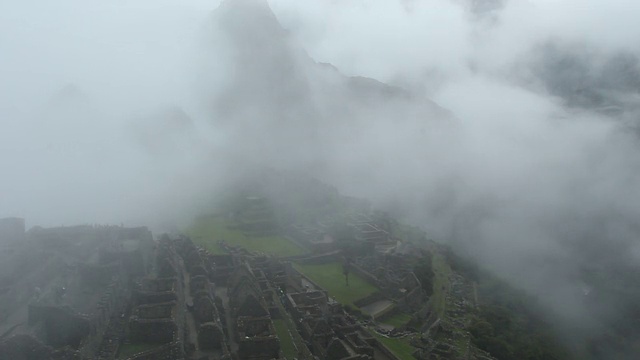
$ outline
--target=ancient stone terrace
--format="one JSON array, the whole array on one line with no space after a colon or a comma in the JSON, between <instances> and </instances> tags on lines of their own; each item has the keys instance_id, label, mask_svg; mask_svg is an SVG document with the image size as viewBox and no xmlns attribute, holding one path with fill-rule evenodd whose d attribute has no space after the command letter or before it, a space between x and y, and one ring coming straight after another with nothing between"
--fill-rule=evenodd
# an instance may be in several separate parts
<instances>
[{"instance_id":1,"label":"ancient stone terrace","mask_svg":"<svg viewBox=\"0 0 640 360\"><path fill-rule=\"evenodd\" d=\"M356 240L363 242L374 244L374 246L380 246L390 244L392 243L390 234L386 231L382 229L368 216L364 214L355 214L350 217L349 224L354 230Z\"/></svg>"},{"instance_id":2,"label":"ancient stone terrace","mask_svg":"<svg viewBox=\"0 0 640 360\"><path fill-rule=\"evenodd\" d=\"M280 358L280 342L272 322L268 304L263 295L263 290L247 262L239 267L230 280L229 295L229 300L231 316L235 319L235 339L238 345L238 355L243 359L269 360Z\"/></svg>"},{"instance_id":3,"label":"ancient stone terrace","mask_svg":"<svg viewBox=\"0 0 640 360\"><path fill-rule=\"evenodd\" d=\"M328 224L320 221L310 224L290 224L286 229L288 237L289 236L309 249L314 253L324 253L333 251L337 249L337 244L334 238L331 234L331 229L340 222L333 219ZM371 249L375 249L380 251L392 248L396 243L388 232L378 226L373 219L362 213L351 214L347 219L347 225L353 229L354 241L369 245Z\"/></svg>"},{"instance_id":4,"label":"ancient stone terrace","mask_svg":"<svg viewBox=\"0 0 640 360\"><path fill-rule=\"evenodd\" d=\"M384 295L388 298L393 300L397 305L409 312L418 310L426 302L426 296L422 290L421 284L412 271L406 264L399 255L383 254L378 253L370 256L356 258L355 263L354 270L367 278L379 287Z\"/></svg>"},{"instance_id":5,"label":"ancient stone terrace","mask_svg":"<svg viewBox=\"0 0 640 360\"><path fill-rule=\"evenodd\" d=\"M50 228L52 229L34 228L25 233L24 241L15 244L12 250L14 256L4 264L11 281L7 282L6 298L0 299L0 306L5 314L0 325L0 337L11 343L11 337L32 338L18 343L40 343L53 354L60 348L66 348L80 358L93 358L112 357L117 350L117 344L122 340L123 328L119 320L127 310L131 295L131 283L133 279L144 274L149 264L143 254L154 246L150 232L145 228L126 228L115 226L86 226ZM5 346L3 341L0 350Z\"/></svg>"},{"instance_id":6,"label":"ancient stone terrace","mask_svg":"<svg viewBox=\"0 0 640 360\"><path fill-rule=\"evenodd\" d=\"M328 297L326 291L313 290L301 293L290 293L286 295L287 299L287 307L293 316L300 319L307 315L321 316L329 312Z\"/></svg>"},{"instance_id":7,"label":"ancient stone terrace","mask_svg":"<svg viewBox=\"0 0 640 360\"><path fill-rule=\"evenodd\" d=\"M237 223L236 227L242 231L245 235L254 236L270 236L278 233L278 225L272 210L272 206L267 198L261 197L250 197L243 199L240 209L234 214L233 218Z\"/></svg>"},{"instance_id":8,"label":"ancient stone terrace","mask_svg":"<svg viewBox=\"0 0 640 360\"><path fill-rule=\"evenodd\" d=\"M352 316L347 314L342 306L327 296L327 292L308 280L305 282L302 275L294 269L291 263L272 257L233 250L233 261L227 258L227 264L235 264L235 270L222 289L220 295L224 297L225 310L231 342L231 347L240 359L262 359L281 358L280 348L283 334L277 331L274 326L274 321L284 321L293 340L299 356L305 359L330 360L356 359L395 360L398 359Z\"/></svg>"},{"instance_id":9,"label":"ancient stone terrace","mask_svg":"<svg viewBox=\"0 0 640 360\"><path fill-rule=\"evenodd\" d=\"M13 314L0 336L0 351L16 352L21 343L32 349L40 349L52 358L62 353L68 359L114 359L265 360L292 358L320 360L397 360L358 320L345 312L343 306L328 297L327 292L296 270L290 262L229 247L230 255L214 255L197 246L188 237L163 235L154 241L145 228L95 227L81 226L30 230L24 244L33 246L22 252L20 246L6 250L24 257L30 266L24 276L24 282L8 282L0 296L11 297L6 313ZM391 264L385 276L368 275L376 281L388 282L389 286L411 288L419 285L397 275ZM30 300L22 309L19 305L26 298ZM353 267L355 271L368 272L363 269ZM11 262L10 269L20 264Z\"/></svg>"},{"instance_id":10,"label":"ancient stone terrace","mask_svg":"<svg viewBox=\"0 0 640 360\"><path fill-rule=\"evenodd\" d=\"M340 306L332 306L325 291L313 290L299 293L287 294L287 308L298 324L298 331L307 344L312 353L320 359L396 359L390 353L353 318L345 313Z\"/></svg>"},{"instance_id":11,"label":"ancient stone terrace","mask_svg":"<svg viewBox=\"0 0 640 360\"><path fill-rule=\"evenodd\" d=\"M287 234L296 241L300 242L314 253L322 253L336 250L336 240L328 233L328 226L320 223L315 226L292 224L287 228Z\"/></svg>"},{"instance_id":12,"label":"ancient stone terrace","mask_svg":"<svg viewBox=\"0 0 640 360\"><path fill-rule=\"evenodd\" d=\"M181 320L183 314L179 312L178 303L175 301L163 303L139 305L134 310L129 322L130 331L129 335L131 342L152 343L164 344L182 340L183 323Z\"/></svg>"},{"instance_id":13,"label":"ancient stone terrace","mask_svg":"<svg viewBox=\"0 0 640 360\"><path fill-rule=\"evenodd\" d=\"M215 285L209 281L209 272L202 255L203 251L196 247L187 237L163 235L156 244L150 273L146 277L136 280L132 295L132 307L127 321L126 338L122 343L122 353L128 353L119 357L132 360L161 359L230 359L230 350L223 330L224 326L215 299Z\"/></svg>"},{"instance_id":14,"label":"ancient stone terrace","mask_svg":"<svg viewBox=\"0 0 640 360\"><path fill-rule=\"evenodd\" d=\"M178 284L178 280L175 276L169 278L160 278L150 279L148 278L144 279L139 283L138 288L133 290L133 299L136 304L148 304L168 302L177 301Z\"/></svg>"},{"instance_id":15,"label":"ancient stone terrace","mask_svg":"<svg viewBox=\"0 0 640 360\"><path fill-rule=\"evenodd\" d=\"M227 281L233 273L238 265L237 258L231 255L222 255L204 254L203 259L205 266L208 271L210 280L218 286L227 286Z\"/></svg>"}]
</instances>

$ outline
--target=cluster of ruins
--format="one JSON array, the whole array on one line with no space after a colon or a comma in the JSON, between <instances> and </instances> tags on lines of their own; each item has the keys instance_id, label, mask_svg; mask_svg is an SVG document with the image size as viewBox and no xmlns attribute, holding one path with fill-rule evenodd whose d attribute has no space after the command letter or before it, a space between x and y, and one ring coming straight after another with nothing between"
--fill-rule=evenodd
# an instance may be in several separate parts
<instances>
[{"instance_id":1,"label":"cluster of ruins","mask_svg":"<svg viewBox=\"0 0 640 360\"><path fill-rule=\"evenodd\" d=\"M300 242L304 247L309 249L314 253L321 253L333 251L338 249L338 243L331 234L331 230L336 224L336 219L329 218L321 221L319 220L311 224L290 224L286 230L287 234L295 241ZM357 213L349 216L346 223L353 233L353 240L369 250L369 252L384 252L396 246L398 242L387 231L379 227L371 217L362 213Z\"/></svg>"},{"instance_id":2,"label":"cluster of ruins","mask_svg":"<svg viewBox=\"0 0 640 360\"><path fill-rule=\"evenodd\" d=\"M3 256L16 255L13 262L3 262L2 303L0 354L2 359L25 359L39 351L42 358L87 359L282 359L282 332L276 331L275 321L284 324L285 333L298 359L396 359L379 342L322 289L314 286L288 262L231 248L229 255L212 255L185 237L164 235L154 240L147 228L126 228L115 226L82 226L24 230L24 221L12 219L3 223ZM24 272L19 263L27 261Z\"/></svg>"},{"instance_id":3,"label":"cluster of ruins","mask_svg":"<svg viewBox=\"0 0 640 360\"><path fill-rule=\"evenodd\" d=\"M143 360L159 359L238 360L304 359L327 360L392 360L399 359L379 339L390 331L378 321L399 312L433 318L427 297L407 261L408 257L420 255L420 251L397 243L393 251L388 251L389 245L398 242L364 215L351 218L356 241L371 245L373 252L349 260L350 271L376 287L378 291L353 303L362 311L354 313L350 307L337 302L320 286L300 272L286 259L254 253L245 249L220 242L225 254L212 254L183 235L161 235L155 239L147 228L128 228L117 226L85 226L26 229L22 219L0 220L0 360L41 359L120 359ZM327 232L319 228L312 230L293 227L290 235L313 251L295 260L301 263L345 261ZM433 342L423 337L414 343L422 359L446 358L441 342ZM422 331L446 333L445 325L434 320L428 328L414 329L405 326L392 331L398 336Z\"/></svg>"}]
</instances>

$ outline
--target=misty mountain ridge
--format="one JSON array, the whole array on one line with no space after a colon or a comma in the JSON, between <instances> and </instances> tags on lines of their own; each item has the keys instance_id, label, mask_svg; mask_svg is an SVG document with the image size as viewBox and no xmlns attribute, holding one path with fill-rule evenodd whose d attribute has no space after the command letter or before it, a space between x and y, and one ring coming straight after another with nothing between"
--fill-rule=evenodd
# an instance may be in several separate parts
<instances>
[{"instance_id":1,"label":"misty mountain ridge","mask_svg":"<svg viewBox=\"0 0 640 360\"><path fill-rule=\"evenodd\" d=\"M600 52L584 44L568 44L555 41L549 41L531 50L530 57L526 62L532 78L527 79L531 82L540 84L549 93L560 98L568 107L588 110L626 120L636 127L640 125L637 119L640 112L640 61L637 56L630 52L606 53Z\"/></svg>"},{"instance_id":2,"label":"misty mountain ridge","mask_svg":"<svg viewBox=\"0 0 640 360\"><path fill-rule=\"evenodd\" d=\"M287 160L295 164L300 162L302 157L313 159L316 164L326 161L325 150L347 146L354 137L363 138L372 126L392 126L399 132L418 133L434 122L450 122L453 118L449 112L428 99L418 99L408 91L369 78L344 76L332 65L315 62L297 42L282 27L265 1L227 0L214 13L208 26L211 62L226 57L223 63L226 75L223 87L214 89L212 97L208 99L214 114L214 123L224 129L232 129L229 135L236 147L251 146L252 153L267 156L276 161L287 154L286 148L292 146L303 152ZM415 124L423 124L422 128L414 128ZM230 51L215 50L230 47Z\"/></svg>"},{"instance_id":3,"label":"misty mountain ridge","mask_svg":"<svg viewBox=\"0 0 640 360\"><path fill-rule=\"evenodd\" d=\"M594 20L570 7L583 4L575 0L558 7L569 12L561 26L546 31L547 23L559 22L549 11L555 2L490 0L400 1L396 3L370 2L357 13L359 2L316 2L312 5L276 0L224 0L217 9L170 28L163 17L159 28L145 27L144 32L165 34L131 43L132 53L104 46L105 72L94 84L71 71L60 71L60 78L82 80L54 92L50 102L28 108L34 119L2 113L8 124L3 135L3 215L36 218L45 225L79 222L126 221L172 230L208 209L212 201L234 184L265 177L276 183L275 198L298 188L313 193L313 189L269 174L282 171L330 185L349 197L366 199L395 218L416 226L536 297L551 312L567 341L595 359L634 359L640 349L638 328L640 233L637 223L640 195L636 186L640 165L637 134L640 127L640 64L634 47L626 46L624 39L611 46L579 26ZM165 61L161 51L182 55L188 73L194 77L191 89L168 75L180 61ZM125 74L142 70L121 58L142 54L137 60L157 72L121 81ZM171 41L201 35L193 56ZM27 68L12 80L22 85L6 92L28 88ZM197 35L176 30L204 21ZM354 26L352 32L344 24L332 33L324 28L335 21ZM588 0L580 10L608 8ZM158 29L181 34L174 39ZM35 71L36 77L47 79L47 73ZM128 35L133 29L115 25ZM547 6L541 13L526 12ZM160 50L151 53L154 40Z\"/></svg>"},{"instance_id":4,"label":"misty mountain ridge","mask_svg":"<svg viewBox=\"0 0 640 360\"><path fill-rule=\"evenodd\" d=\"M215 92L211 100L216 125L231 128L230 141L240 154L250 154L251 161L268 164L281 169L292 169L345 186L360 189L394 189L396 176L406 176L403 181L410 193L375 194L374 201L403 215L420 205L425 188L434 184L418 184L422 180L410 178L413 170L431 171L423 157L446 163L448 154L433 151L450 147L438 144L438 133L452 134L457 120L446 110L427 99L418 99L410 92L372 79L342 76L334 66L317 64L283 29L266 2L225 1L215 13L212 20L217 42L232 48L227 65L231 74L225 78L225 86ZM601 297L608 291L601 279L586 275L607 267L606 263L617 256L607 254L611 243L605 239L618 235L617 242L627 249L635 249L637 243L626 229L626 221L611 223L610 236L596 239L582 236L594 221L612 222L610 214L593 211L570 219L569 230L557 225L568 218L562 211L555 220L547 209L543 222L548 229L532 228L531 238L539 237L540 244L526 244L526 250L512 258L506 255L493 266L499 267L512 262L527 263L520 269L525 273L511 274L513 281L524 278L533 285L529 290L540 293L548 290L554 295L541 299L549 302L571 322L585 327L574 333L579 342L586 338L602 347L601 353L609 353L615 346L600 333L625 314L633 312L632 302L635 295L624 294L624 310L610 312L610 302ZM633 94L636 90L633 79L637 69L633 57L613 57L601 68L575 67L570 64L585 58L583 54L569 55L566 60L551 47L540 51L538 61L525 62L532 69L533 81L539 81L547 91L566 101L567 107L610 113L610 106L632 109L632 104L620 104L616 93ZM443 184L435 185L437 195L445 204L439 209L432 203L424 205L436 217L447 214L451 217L452 239L469 254L482 244L471 244L477 231L497 224L484 222L507 209L499 205L504 194L480 196L463 209L455 210L461 191L448 194L447 187L456 187L455 181L473 183L473 179L451 178L444 176ZM543 239L565 239L547 245L562 249L552 254L542 250ZM507 213L506 218L521 216L536 209L527 209L523 214ZM526 230L513 225L511 237ZM634 271L635 267L626 259L623 268ZM584 288L590 288L589 300L584 300ZM633 346L632 338L628 337L624 347ZM531 273L528 266L541 268L537 273ZM504 244L503 253L510 254L509 244ZM593 259L598 250L604 256ZM548 281L554 272L558 278ZM583 318L591 311L593 318ZM569 264L565 258L575 256ZM570 227L584 227L584 231Z\"/></svg>"}]
</instances>

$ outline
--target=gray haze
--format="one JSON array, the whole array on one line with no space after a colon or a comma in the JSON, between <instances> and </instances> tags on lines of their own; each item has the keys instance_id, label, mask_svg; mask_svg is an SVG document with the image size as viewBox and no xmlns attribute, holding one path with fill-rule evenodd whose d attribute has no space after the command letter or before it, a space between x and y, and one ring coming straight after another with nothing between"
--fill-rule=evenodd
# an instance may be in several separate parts
<instances>
[{"instance_id":1,"label":"gray haze","mask_svg":"<svg viewBox=\"0 0 640 360\"><path fill-rule=\"evenodd\" d=\"M568 318L592 327L579 300L586 285L579 275L587 260L574 256L576 246L602 254L601 263L634 263L640 256L638 219L640 214L638 122L640 91L638 2L630 0L485 0L269 0L227 0L214 12L220 1L0 1L0 216L23 216L31 224L52 225L103 222L147 223L156 226L179 225L207 207L211 190L253 165L298 171L331 183L344 193L371 199L375 205L426 229L432 238L449 243L541 297Z\"/></svg>"}]
</instances>

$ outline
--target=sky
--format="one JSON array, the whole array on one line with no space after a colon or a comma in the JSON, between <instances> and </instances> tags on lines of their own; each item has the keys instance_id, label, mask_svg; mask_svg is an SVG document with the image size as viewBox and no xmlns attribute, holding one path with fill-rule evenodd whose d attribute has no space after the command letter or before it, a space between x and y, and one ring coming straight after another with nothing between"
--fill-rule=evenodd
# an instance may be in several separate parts
<instances>
[{"instance_id":1,"label":"sky","mask_svg":"<svg viewBox=\"0 0 640 360\"><path fill-rule=\"evenodd\" d=\"M33 224L114 221L134 214L120 214L119 205L135 194L141 180L178 164L142 164L145 155L129 137L131 124L169 107L185 108L194 124L204 128L197 135L215 142L223 135L211 128L199 96L201 78L220 80L202 72L202 33L209 18L221 1L86 1L66 0L53 3L35 0L15 2L0 1L0 106L2 126L3 196L1 216L20 215ZM639 5L632 1L543 1L508 1L503 8L479 14L473 13L467 0L398 0L300 1L273 0L268 2L282 25L315 61L330 63L345 75L368 77L410 89L452 111L465 126L481 131L519 120L513 132L539 123L531 115L531 109L543 117L555 111L556 99L514 84L513 75L535 44L551 39L590 45L596 51L630 51L637 54L640 28L632 17ZM54 105L63 89L71 87L80 94L84 115L67 114L76 104ZM513 96L513 106L501 106L504 96ZM483 97L468 95L489 86ZM514 120L521 108L526 110L522 119ZM213 67L210 73L224 73L226 69ZM85 208L96 199L96 204L90 212ZM62 206L70 211L50 211ZM109 174L121 174L115 182Z\"/></svg>"},{"instance_id":2,"label":"sky","mask_svg":"<svg viewBox=\"0 0 640 360\"><path fill-rule=\"evenodd\" d=\"M213 13L221 1L158 1L0 0L0 217L23 216L31 227L98 223L145 224L160 228L182 225L209 205L206 193L233 171L236 160L309 173L335 186L343 193L371 199L375 205L426 229L432 238L450 243L534 292L546 288L549 303L577 319L585 315L583 307L573 305L585 286L578 278L582 264L573 260L571 243L583 241L612 253L615 261L636 261L640 255L635 222L640 212L637 124L640 95L618 82L638 76L640 2L629 0L487 0L487 7L473 7L470 0L268 0L279 26L260 15L224 20L224 11ZM574 93L600 95L623 110L611 114L569 101ZM604 69L620 53L630 60L614 82ZM367 77L394 86L395 91L374 82L354 82L346 76ZM259 0L228 0L250 5Z\"/></svg>"},{"instance_id":3,"label":"sky","mask_svg":"<svg viewBox=\"0 0 640 360\"><path fill-rule=\"evenodd\" d=\"M149 216L138 217L137 213L153 213L151 203L168 189L171 173L181 166L169 159L171 171L147 154L132 133L141 120L188 102L191 53L199 27L215 5L210 2L144 1L133 3L125 1L65 1L53 3L46 1L2 2L0 6L0 110L2 126L0 162L3 168L0 216L23 216L30 225L68 225L78 223L145 221Z\"/></svg>"}]
</instances>

